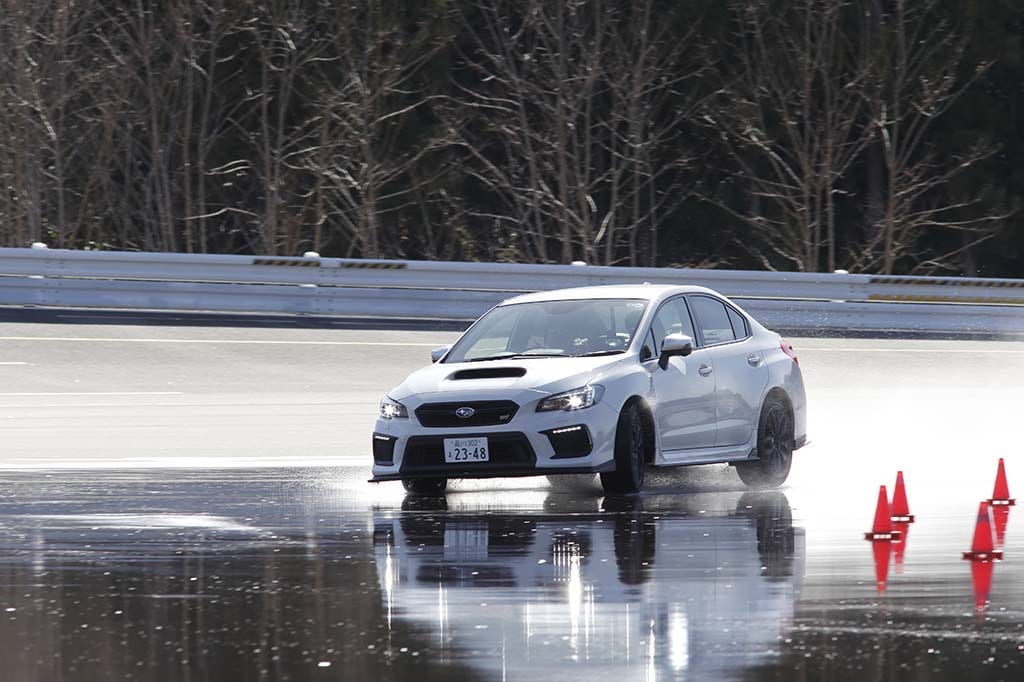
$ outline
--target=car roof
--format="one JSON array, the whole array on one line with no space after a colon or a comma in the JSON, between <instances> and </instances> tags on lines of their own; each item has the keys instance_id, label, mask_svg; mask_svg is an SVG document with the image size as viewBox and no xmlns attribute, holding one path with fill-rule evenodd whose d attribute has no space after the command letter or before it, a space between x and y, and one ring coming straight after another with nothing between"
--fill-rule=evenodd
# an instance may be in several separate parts
<instances>
[{"instance_id":1,"label":"car roof","mask_svg":"<svg viewBox=\"0 0 1024 682\"><path fill-rule=\"evenodd\" d=\"M705 293L718 295L715 291L699 286L648 284L631 284L627 285L607 285L571 288L536 292L514 297L506 300L499 305L505 305L534 302L591 299L632 299L652 301L660 300L674 295L690 293Z\"/></svg>"}]
</instances>

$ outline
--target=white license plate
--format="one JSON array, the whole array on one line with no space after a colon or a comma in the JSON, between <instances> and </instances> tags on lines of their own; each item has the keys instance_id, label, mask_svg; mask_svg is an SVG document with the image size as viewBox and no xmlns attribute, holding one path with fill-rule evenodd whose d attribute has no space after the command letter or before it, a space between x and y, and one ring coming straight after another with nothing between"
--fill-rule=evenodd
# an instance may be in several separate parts
<instances>
[{"instance_id":1,"label":"white license plate","mask_svg":"<svg viewBox=\"0 0 1024 682\"><path fill-rule=\"evenodd\" d=\"M483 437L475 438L447 438L443 440L445 460L446 463L476 463L489 461L488 439Z\"/></svg>"},{"instance_id":2,"label":"white license plate","mask_svg":"<svg viewBox=\"0 0 1024 682\"><path fill-rule=\"evenodd\" d=\"M457 526L453 527L446 527L444 531L444 542L443 555L445 560L486 560L488 556L488 528L484 526Z\"/></svg>"}]
</instances>

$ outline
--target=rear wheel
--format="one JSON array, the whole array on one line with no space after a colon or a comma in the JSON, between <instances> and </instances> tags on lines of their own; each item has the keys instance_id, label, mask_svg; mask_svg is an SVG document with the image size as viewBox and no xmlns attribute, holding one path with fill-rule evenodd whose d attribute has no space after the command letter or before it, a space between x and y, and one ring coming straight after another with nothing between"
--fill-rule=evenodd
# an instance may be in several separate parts
<instances>
[{"instance_id":1,"label":"rear wheel","mask_svg":"<svg viewBox=\"0 0 1024 682\"><path fill-rule=\"evenodd\" d=\"M448 482L446 478L420 478L416 479L403 479L402 484L407 493L416 495L433 496L441 495L445 492Z\"/></svg>"},{"instance_id":2,"label":"rear wheel","mask_svg":"<svg viewBox=\"0 0 1024 682\"><path fill-rule=\"evenodd\" d=\"M623 409L618 421L615 438L615 471L600 474L602 486L606 494L630 494L638 492L642 487L646 468L644 423L640 407L634 402Z\"/></svg>"},{"instance_id":3,"label":"rear wheel","mask_svg":"<svg viewBox=\"0 0 1024 682\"><path fill-rule=\"evenodd\" d=\"M794 447L794 428L793 417L787 404L778 396L773 395L766 400L762 410L759 422L757 446L758 459L754 461L737 463L735 467L738 475L745 485L752 488L775 488L785 482L790 472Z\"/></svg>"},{"instance_id":4,"label":"rear wheel","mask_svg":"<svg viewBox=\"0 0 1024 682\"><path fill-rule=\"evenodd\" d=\"M766 577L783 577L793 575L793 567L796 538L793 522L792 511L784 494L776 491L767 492L747 492L742 495L737 505L737 512L740 516L748 518L752 521L755 529L758 553L762 567L762 575Z\"/></svg>"}]
</instances>

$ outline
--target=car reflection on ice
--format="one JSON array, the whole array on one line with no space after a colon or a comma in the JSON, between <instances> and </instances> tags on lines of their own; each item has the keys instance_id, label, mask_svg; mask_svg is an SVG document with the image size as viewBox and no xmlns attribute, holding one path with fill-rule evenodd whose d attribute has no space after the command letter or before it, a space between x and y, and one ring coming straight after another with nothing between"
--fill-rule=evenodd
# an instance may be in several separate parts
<instances>
[{"instance_id":1,"label":"car reflection on ice","mask_svg":"<svg viewBox=\"0 0 1024 682\"><path fill-rule=\"evenodd\" d=\"M772 492L685 495L647 495L636 498L583 498L551 493L540 512L516 512L491 509L449 509L445 499L407 498L401 512L381 510L374 515L374 551L388 618L402 619L429 630L441 660L458 660L462 651L476 663L489 660L494 669L521 678L569 664L587 666L587 679L614 679L646 669L710 675L693 679L726 679L779 653L780 639L788 629L804 572L805 543L802 529L793 528L790 508L784 493Z\"/></svg>"}]
</instances>

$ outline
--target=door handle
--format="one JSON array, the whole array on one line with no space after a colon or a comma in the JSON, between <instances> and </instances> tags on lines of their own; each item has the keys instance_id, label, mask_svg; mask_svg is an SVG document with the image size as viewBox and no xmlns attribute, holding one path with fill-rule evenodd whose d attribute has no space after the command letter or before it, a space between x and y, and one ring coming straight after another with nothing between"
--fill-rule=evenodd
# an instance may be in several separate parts
<instances>
[{"instance_id":1,"label":"door handle","mask_svg":"<svg viewBox=\"0 0 1024 682\"><path fill-rule=\"evenodd\" d=\"M711 366L703 365L699 368L698 372L701 376L706 377L711 374L713 370Z\"/></svg>"},{"instance_id":2,"label":"door handle","mask_svg":"<svg viewBox=\"0 0 1024 682\"><path fill-rule=\"evenodd\" d=\"M758 367L761 361L761 357L755 354L750 354L747 358L747 363L753 367Z\"/></svg>"}]
</instances>

